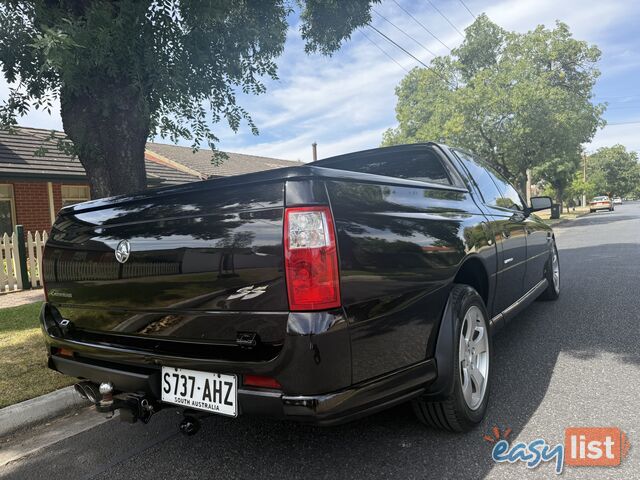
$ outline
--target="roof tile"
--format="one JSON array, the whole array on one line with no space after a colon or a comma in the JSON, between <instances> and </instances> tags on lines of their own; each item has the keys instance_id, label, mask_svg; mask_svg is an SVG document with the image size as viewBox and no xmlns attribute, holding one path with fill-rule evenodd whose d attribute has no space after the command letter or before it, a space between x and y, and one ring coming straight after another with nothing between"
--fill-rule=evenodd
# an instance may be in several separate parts
<instances>
[{"instance_id":1,"label":"roof tile","mask_svg":"<svg viewBox=\"0 0 640 480\"><path fill-rule=\"evenodd\" d=\"M149 142L146 149L201 173L206 178L244 174L273 169L301 165L300 162L238 153L224 152L228 157L217 164L213 162L213 151L209 149L201 149L195 152L191 148L179 146Z\"/></svg>"},{"instance_id":2,"label":"roof tile","mask_svg":"<svg viewBox=\"0 0 640 480\"><path fill-rule=\"evenodd\" d=\"M228 158L217 165L212 163L213 153L210 149L200 150L194 153L191 148L150 142L146 149L157 155L150 155L145 158L147 175L151 184L171 185L197 181L203 179L221 176L227 176L298 165L298 162L227 152ZM17 127L15 134L0 130L0 180L11 178L39 178L43 180L55 178L59 178L78 181L86 178L84 169L78 159L65 154L57 149L56 140L51 140L52 130L23 127ZM63 132L53 131L55 139L66 138ZM44 155L35 155L42 146L48 150ZM165 157L166 161L159 157Z\"/></svg>"}]
</instances>

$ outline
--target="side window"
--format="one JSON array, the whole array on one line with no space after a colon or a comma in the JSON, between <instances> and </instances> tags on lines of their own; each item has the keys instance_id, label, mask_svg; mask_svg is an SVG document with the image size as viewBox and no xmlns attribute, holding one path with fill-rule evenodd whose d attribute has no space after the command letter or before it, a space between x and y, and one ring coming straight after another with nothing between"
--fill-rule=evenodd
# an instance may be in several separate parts
<instances>
[{"instance_id":1,"label":"side window","mask_svg":"<svg viewBox=\"0 0 640 480\"><path fill-rule=\"evenodd\" d=\"M502 193L502 197L499 206L512 209L523 210L524 206L520 197L516 190L502 177L497 174L490 172L495 182Z\"/></svg>"},{"instance_id":2,"label":"side window","mask_svg":"<svg viewBox=\"0 0 640 480\"><path fill-rule=\"evenodd\" d=\"M321 162L320 164L329 168L381 175L448 185L452 185L452 181L445 167L442 163L437 153L431 150L425 149L421 151L397 153L382 153L352 158L341 159L334 162Z\"/></svg>"},{"instance_id":3,"label":"side window","mask_svg":"<svg viewBox=\"0 0 640 480\"><path fill-rule=\"evenodd\" d=\"M456 154L462 161L476 183L487 205L510 209L523 210L523 204L516 190L494 170L490 167L477 159L465 153L458 150L454 150Z\"/></svg>"},{"instance_id":4,"label":"side window","mask_svg":"<svg viewBox=\"0 0 640 480\"><path fill-rule=\"evenodd\" d=\"M461 160L475 182L483 198L485 205L501 206L499 204L502 194L491 177L488 171L473 158L465 153L458 150L454 150L459 159Z\"/></svg>"}]
</instances>

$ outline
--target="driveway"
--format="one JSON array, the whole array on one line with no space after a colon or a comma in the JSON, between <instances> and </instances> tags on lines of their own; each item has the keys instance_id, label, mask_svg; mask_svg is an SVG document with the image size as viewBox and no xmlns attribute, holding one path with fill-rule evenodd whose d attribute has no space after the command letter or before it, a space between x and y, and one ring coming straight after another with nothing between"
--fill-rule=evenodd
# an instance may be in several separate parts
<instances>
[{"instance_id":1,"label":"driveway","mask_svg":"<svg viewBox=\"0 0 640 480\"><path fill-rule=\"evenodd\" d=\"M110 421L54 444L36 454L3 467L0 477L35 479L47 472L47 478L144 479L265 478L401 478L476 479L553 478L553 466L548 463L530 471L522 464L495 464L490 458L492 445L482 437L494 427L513 429L509 439L527 442L542 436L549 444L563 443L565 427L617 426L629 434L632 449L620 468L567 467L560 478L640 478L640 352L640 203L620 205L615 212L592 214L556 228L562 271L562 295L557 302L536 302L496 336L495 377L487 419L480 429L463 436L431 431L416 422L409 407L404 405L351 424L330 428L322 428L244 417L233 419L218 417L206 419L198 436L185 437L176 432L180 417L173 411L160 412L148 426Z\"/></svg>"},{"instance_id":2,"label":"driveway","mask_svg":"<svg viewBox=\"0 0 640 480\"><path fill-rule=\"evenodd\" d=\"M13 292L3 293L0 294L0 309L13 307L38 302L44 300L44 293L43 289L34 289L32 290L25 290Z\"/></svg>"}]
</instances>

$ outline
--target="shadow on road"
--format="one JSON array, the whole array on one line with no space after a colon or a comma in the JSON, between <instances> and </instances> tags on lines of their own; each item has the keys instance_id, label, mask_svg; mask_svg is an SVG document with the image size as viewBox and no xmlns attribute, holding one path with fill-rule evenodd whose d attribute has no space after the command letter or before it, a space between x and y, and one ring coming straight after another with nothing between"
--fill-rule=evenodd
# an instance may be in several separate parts
<instances>
[{"instance_id":1,"label":"shadow on road","mask_svg":"<svg viewBox=\"0 0 640 480\"><path fill-rule=\"evenodd\" d=\"M613 354L622 362L640 364L637 346L637 315L627 314L637 309L636 299L618 295L616 309L593 292L606 296L616 292L612 277L624 281L637 278L639 245L635 244L611 244L604 246L560 250L563 293L557 302L535 302L496 337L493 387L487 419L479 429L466 435L455 435L429 430L416 422L409 406L405 405L350 424L331 428L323 428L244 417L233 419L213 417L206 420L200 433L188 439L176 433L179 417L170 410L156 416L148 427L111 422L56 445L45 454L2 472L16 478L36 478L44 470L53 478L213 478L403 478L483 478L493 469L509 469L517 477L520 466L495 465L490 459L491 445L481 437L495 426L512 428L514 439L528 423L543 401L560 353L574 356L576 373L584 359L604 354Z\"/></svg>"},{"instance_id":2,"label":"shadow on road","mask_svg":"<svg viewBox=\"0 0 640 480\"><path fill-rule=\"evenodd\" d=\"M597 213L588 214L584 216L579 218L579 225L583 226L590 225L601 225L608 224L616 222L632 220L637 220L638 216L616 214L616 212L595 212Z\"/></svg>"}]
</instances>

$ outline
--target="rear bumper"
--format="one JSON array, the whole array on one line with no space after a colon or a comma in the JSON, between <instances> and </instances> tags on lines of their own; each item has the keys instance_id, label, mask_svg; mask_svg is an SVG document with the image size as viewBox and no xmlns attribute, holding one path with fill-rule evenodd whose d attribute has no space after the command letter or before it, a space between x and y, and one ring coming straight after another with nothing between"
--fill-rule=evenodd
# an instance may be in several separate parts
<instances>
[{"instance_id":1,"label":"rear bumper","mask_svg":"<svg viewBox=\"0 0 640 480\"><path fill-rule=\"evenodd\" d=\"M436 360L429 360L353 385L350 381L350 352L348 348L349 337L346 328L333 325L324 331L315 333L295 333L306 331L299 323L288 332L280 355L272 361L254 365L232 364L205 359L171 357L135 352L111 347L84 344L55 335L55 328L51 328L50 309L46 303L41 313L41 322L49 352L49 367L64 374L98 383L109 381L113 384L117 392L143 394L154 400L160 400L160 372L163 365L239 375L238 406L239 414L260 415L322 425L332 425L352 420L405 401L421 394L436 377ZM242 374L273 375L283 386L282 391L242 386ZM75 353L73 357L61 356L57 354L59 348L69 348ZM330 325L324 317L324 325Z\"/></svg>"},{"instance_id":2,"label":"rear bumper","mask_svg":"<svg viewBox=\"0 0 640 480\"><path fill-rule=\"evenodd\" d=\"M287 395L279 391L241 387L238 391L238 405L240 414L256 415L265 415L270 417L328 426L346 422L375 412L405 401L423 393L427 384L435 378L436 367L432 359L410 367L339 391L318 395ZM155 400L160 400L160 371L141 372L129 370L120 366L99 365L53 355L50 359L50 367L64 374L93 381L97 383L108 380L112 382L117 390L124 392L143 393Z\"/></svg>"}]
</instances>

